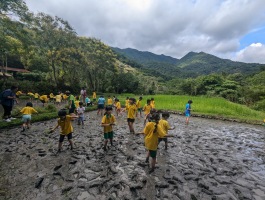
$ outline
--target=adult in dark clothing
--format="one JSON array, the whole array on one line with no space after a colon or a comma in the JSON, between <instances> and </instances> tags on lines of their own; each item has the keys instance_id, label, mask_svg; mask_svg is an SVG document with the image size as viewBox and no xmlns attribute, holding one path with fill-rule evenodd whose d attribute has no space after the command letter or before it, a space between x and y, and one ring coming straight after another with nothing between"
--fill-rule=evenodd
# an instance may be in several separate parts
<instances>
[{"instance_id":1,"label":"adult in dark clothing","mask_svg":"<svg viewBox=\"0 0 265 200\"><path fill-rule=\"evenodd\" d=\"M15 100L18 103L16 99L16 92L18 89L18 87L16 86L12 86L11 89L6 89L8 90L3 91L1 101L1 103L4 109L4 113L3 118L6 122L10 122L12 119L16 119L11 117L11 113Z\"/></svg>"}]
</instances>

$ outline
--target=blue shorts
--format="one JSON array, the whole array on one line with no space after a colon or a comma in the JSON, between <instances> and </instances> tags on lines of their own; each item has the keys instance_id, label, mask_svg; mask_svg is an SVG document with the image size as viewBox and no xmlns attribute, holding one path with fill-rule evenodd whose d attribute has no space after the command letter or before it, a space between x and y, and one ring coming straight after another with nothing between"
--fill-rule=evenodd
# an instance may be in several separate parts
<instances>
[{"instance_id":1,"label":"blue shorts","mask_svg":"<svg viewBox=\"0 0 265 200\"><path fill-rule=\"evenodd\" d=\"M185 113L186 118L187 117L190 117L190 113Z\"/></svg>"},{"instance_id":2,"label":"blue shorts","mask_svg":"<svg viewBox=\"0 0 265 200\"><path fill-rule=\"evenodd\" d=\"M29 122L31 119L31 115L30 115L26 114L28 115L24 115L22 116L22 120L25 124L25 122Z\"/></svg>"}]
</instances>

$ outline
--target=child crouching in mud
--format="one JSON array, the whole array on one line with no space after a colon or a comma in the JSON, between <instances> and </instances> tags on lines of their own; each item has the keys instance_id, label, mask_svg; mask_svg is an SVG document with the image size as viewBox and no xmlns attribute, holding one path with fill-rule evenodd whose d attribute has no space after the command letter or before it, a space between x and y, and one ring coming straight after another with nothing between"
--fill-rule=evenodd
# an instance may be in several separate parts
<instances>
[{"instance_id":1,"label":"child crouching in mud","mask_svg":"<svg viewBox=\"0 0 265 200\"><path fill-rule=\"evenodd\" d=\"M163 129L159 124L160 117L159 113L154 113L153 112L151 120L153 121L147 123L143 131L144 132L138 133L140 134L144 134L145 136L145 146L148 151L146 159L146 163L149 163L149 157L153 158L152 159L151 164L151 168L149 172L150 173L154 172L155 168L157 151L158 143L158 137L173 137L173 135L167 135L165 131Z\"/></svg>"},{"instance_id":2,"label":"child crouching in mud","mask_svg":"<svg viewBox=\"0 0 265 200\"><path fill-rule=\"evenodd\" d=\"M59 126L61 127L61 131L59 139L58 149L58 153L61 152L62 148L62 146L65 136L67 136L69 143L71 147L71 151L73 148L73 144L72 137L73 129L71 121L76 118L78 118L78 116L72 115L67 115L67 111L64 109L63 109L58 112L59 119L58 119L56 127L54 127L51 131L50 129L50 133L54 132Z\"/></svg>"},{"instance_id":3,"label":"child crouching in mud","mask_svg":"<svg viewBox=\"0 0 265 200\"><path fill-rule=\"evenodd\" d=\"M111 126L115 125L115 122L116 120L113 114L111 114L112 110L112 106L107 106L105 109L106 112L105 113L102 119L102 127L104 127L104 138L105 140L103 149L104 149L105 152L107 149L108 138L110 141L112 147L113 145L113 134L114 136L113 127Z\"/></svg>"}]
</instances>

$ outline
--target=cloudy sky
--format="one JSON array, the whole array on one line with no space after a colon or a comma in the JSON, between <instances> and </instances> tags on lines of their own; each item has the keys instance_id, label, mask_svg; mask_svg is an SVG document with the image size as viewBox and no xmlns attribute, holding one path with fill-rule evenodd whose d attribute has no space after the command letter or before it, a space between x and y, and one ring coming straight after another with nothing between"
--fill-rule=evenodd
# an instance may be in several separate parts
<instances>
[{"instance_id":1,"label":"cloudy sky","mask_svg":"<svg viewBox=\"0 0 265 200\"><path fill-rule=\"evenodd\" d=\"M54 16L58 16L69 22L76 31L79 36L95 37L110 46L122 48L134 48L143 51L149 51L158 54L168 55L177 58L181 58L190 51L210 53L219 57L231 59L237 61L261 63L265 63L265 0L25 0L30 10L36 13L43 12Z\"/></svg>"}]
</instances>

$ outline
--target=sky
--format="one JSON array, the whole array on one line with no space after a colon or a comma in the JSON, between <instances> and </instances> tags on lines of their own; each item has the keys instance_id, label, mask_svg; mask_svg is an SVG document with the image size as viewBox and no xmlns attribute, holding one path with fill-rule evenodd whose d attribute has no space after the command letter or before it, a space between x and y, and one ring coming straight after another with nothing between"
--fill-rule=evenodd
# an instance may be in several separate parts
<instances>
[{"instance_id":1,"label":"sky","mask_svg":"<svg viewBox=\"0 0 265 200\"><path fill-rule=\"evenodd\" d=\"M159 55L162 54L174 57L179 59L191 51L196 52L205 52L223 58L249 63L260 63L265 64L265 0L73 0L24 0L31 11L35 13L43 12L50 15L60 17L69 22L79 36L93 37L100 40L109 46L123 48L133 48L142 51L148 51Z\"/></svg>"}]
</instances>

